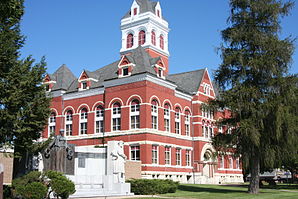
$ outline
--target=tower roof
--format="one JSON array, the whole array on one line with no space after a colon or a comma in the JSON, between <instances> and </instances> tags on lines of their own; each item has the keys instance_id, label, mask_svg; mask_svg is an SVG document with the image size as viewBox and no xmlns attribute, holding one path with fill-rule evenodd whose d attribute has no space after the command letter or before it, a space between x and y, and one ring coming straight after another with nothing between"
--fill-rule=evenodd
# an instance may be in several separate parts
<instances>
[{"instance_id":1,"label":"tower roof","mask_svg":"<svg viewBox=\"0 0 298 199\"><path fill-rule=\"evenodd\" d=\"M135 0L140 7L140 15L141 13L150 12L155 13L155 8L158 2L153 2L149 0ZM131 17L131 11L129 10L122 19Z\"/></svg>"},{"instance_id":2,"label":"tower roof","mask_svg":"<svg viewBox=\"0 0 298 199\"><path fill-rule=\"evenodd\" d=\"M64 64L58 68L54 73L49 75L50 76L52 80L56 81L56 83L52 89L53 90L58 90L62 89L63 90L67 90L70 85L76 78L69 68Z\"/></svg>"}]
</instances>

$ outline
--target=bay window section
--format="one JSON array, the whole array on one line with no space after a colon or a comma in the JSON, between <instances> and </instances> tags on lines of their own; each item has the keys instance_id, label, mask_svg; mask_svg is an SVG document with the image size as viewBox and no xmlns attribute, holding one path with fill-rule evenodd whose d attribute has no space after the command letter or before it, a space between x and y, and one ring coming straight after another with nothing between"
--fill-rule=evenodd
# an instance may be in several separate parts
<instances>
[{"instance_id":1,"label":"bay window section","mask_svg":"<svg viewBox=\"0 0 298 199\"><path fill-rule=\"evenodd\" d=\"M103 133L104 131L104 108L102 106L98 106L96 109L95 122L95 133Z\"/></svg>"},{"instance_id":2,"label":"bay window section","mask_svg":"<svg viewBox=\"0 0 298 199\"><path fill-rule=\"evenodd\" d=\"M114 103L113 107L112 120L112 126L113 131L120 131L121 129L121 105L117 102L118 103Z\"/></svg>"},{"instance_id":3,"label":"bay window section","mask_svg":"<svg viewBox=\"0 0 298 199\"><path fill-rule=\"evenodd\" d=\"M156 100L153 100L151 104L151 111L152 125L152 129L158 129L158 104Z\"/></svg>"},{"instance_id":4,"label":"bay window section","mask_svg":"<svg viewBox=\"0 0 298 199\"><path fill-rule=\"evenodd\" d=\"M70 109L68 112L67 110L65 121L65 130L66 136L72 136L72 127L73 117L73 113Z\"/></svg>"},{"instance_id":5,"label":"bay window section","mask_svg":"<svg viewBox=\"0 0 298 199\"><path fill-rule=\"evenodd\" d=\"M131 125L131 129L139 129L140 127L140 108L139 101L137 100L133 100L131 104L130 113Z\"/></svg>"},{"instance_id":6,"label":"bay window section","mask_svg":"<svg viewBox=\"0 0 298 199\"><path fill-rule=\"evenodd\" d=\"M88 116L88 112L86 108L82 108L84 109L81 109L80 114L80 135L85 135L87 134L87 130Z\"/></svg>"}]
</instances>

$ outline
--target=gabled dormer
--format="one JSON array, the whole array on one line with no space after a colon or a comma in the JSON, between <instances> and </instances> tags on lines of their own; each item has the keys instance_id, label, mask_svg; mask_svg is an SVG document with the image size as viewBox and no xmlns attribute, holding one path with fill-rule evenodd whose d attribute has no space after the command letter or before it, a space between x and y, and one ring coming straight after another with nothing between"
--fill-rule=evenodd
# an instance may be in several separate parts
<instances>
[{"instance_id":1,"label":"gabled dormer","mask_svg":"<svg viewBox=\"0 0 298 199\"><path fill-rule=\"evenodd\" d=\"M118 76L119 78L126 77L130 76L132 74L133 68L136 65L133 62L132 58L126 55L123 55L121 58L121 59L118 65Z\"/></svg>"},{"instance_id":2,"label":"gabled dormer","mask_svg":"<svg viewBox=\"0 0 298 199\"><path fill-rule=\"evenodd\" d=\"M46 88L46 92L51 92L53 87L55 86L53 85L57 83L56 82L53 77L52 78L50 74L47 74L44 79L43 84L44 84Z\"/></svg>"},{"instance_id":3,"label":"gabled dormer","mask_svg":"<svg viewBox=\"0 0 298 199\"><path fill-rule=\"evenodd\" d=\"M86 70L84 70L81 74L78 79L78 87L79 91L87 90L91 88L93 82L98 82L98 80L94 77L93 77L92 73Z\"/></svg>"},{"instance_id":4,"label":"gabled dormer","mask_svg":"<svg viewBox=\"0 0 298 199\"><path fill-rule=\"evenodd\" d=\"M156 73L157 77L165 79L166 72L166 68L164 63L162 59L159 57L158 59L157 57L155 64L152 65L152 66L154 69Z\"/></svg>"},{"instance_id":5,"label":"gabled dormer","mask_svg":"<svg viewBox=\"0 0 298 199\"><path fill-rule=\"evenodd\" d=\"M201 82L200 87L198 93L199 94L204 95L208 97L215 98L216 96L215 97L215 92L212 81L211 79L208 71L207 68L205 68L203 76Z\"/></svg>"}]
</instances>

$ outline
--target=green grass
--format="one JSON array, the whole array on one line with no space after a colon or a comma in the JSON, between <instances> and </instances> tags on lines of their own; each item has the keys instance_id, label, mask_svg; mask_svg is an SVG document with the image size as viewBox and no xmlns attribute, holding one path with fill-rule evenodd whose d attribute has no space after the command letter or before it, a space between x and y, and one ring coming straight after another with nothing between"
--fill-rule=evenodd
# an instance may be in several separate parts
<instances>
[{"instance_id":1,"label":"green grass","mask_svg":"<svg viewBox=\"0 0 298 199\"><path fill-rule=\"evenodd\" d=\"M260 189L260 193L256 195L248 194L247 191L247 185L190 185L186 185L182 184L184 185L180 185L176 193L168 194L161 195L157 197L154 197L154 199L174 198L181 199L185 198L188 199L229 199L298 199L298 186L282 185L274 186L276 187L270 186L265 186L264 188Z\"/></svg>"}]
</instances>

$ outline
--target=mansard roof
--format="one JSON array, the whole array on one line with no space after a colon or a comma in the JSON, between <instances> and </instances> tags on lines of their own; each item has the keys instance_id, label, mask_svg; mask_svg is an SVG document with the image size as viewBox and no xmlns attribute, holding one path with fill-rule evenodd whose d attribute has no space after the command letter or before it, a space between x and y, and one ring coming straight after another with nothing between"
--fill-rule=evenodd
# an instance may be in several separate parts
<instances>
[{"instance_id":1,"label":"mansard roof","mask_svg":"<svg viewBox=\"0 0 298 199\"><path fill-rule=\"evenodd\" d=\"M197 92L200 86L205 70L206 69L201 69L199 70L198 70L186 72L176 74L172 74L167 77L167 79L173 82L179 87L176 87L180 90L189 94L193 94Z\"/></svg>"},{"instance_id":2,"label":"mansard roof","mask_svg":"<svg viewBox=\"0 0 298 199\"><path fill-rule=\"evenodd\" d=\"M58 68L53 74L49 74L51 80L56 81L52 89L52 91L57 90L67 90L71 84L76 78L69 68L64 64Z\"/></svg>"},{"instance_id":3,"label":"mansard roof","mask_svg":"<svg viewBox=\"0 0 298 199\"><path fill-rule=\"evenodd\" d=\"M156 76L156 73L154 69L154 65L158 63L161 59L161 57L157 57L153 58L147 53L143 47L139 46L139 47L135 49L129 54L124 56L129 60L133 67L131 75L143 74L144 73L151 74L152 76ZM204 73L206 69L198 70L168 75L164 80L169 81L177 85L177 89L185 93L192 95L197 92L201 83ZM50 74L51 80L57 81L52 90L57 90L62 89L68 92L74 92L78 91L78 78L75 77L72 72L68 69L66 65L62 65L54 74ZM93 79L90 89L95 88L103 87L103 82L114 79L118 79L118 74L120 59L110 64L96 70L92 72L87 70L84 70L88 76L88 77Z\"/></svg>"},{"instance_id":4,"label":"mansard roof","mask_svg":"<svg viewBox=\"0 0 298 199\"><path fill-rule=\"evenodd\" d=\"M153 2L149 0L136 0L137 3L140 7L140 14L143 13L147 12L151 12L155 14L155 8L157 4L157 2ZM131 11L129 10L122 19L131 17Z\"/></svg>"}]
</instances>

